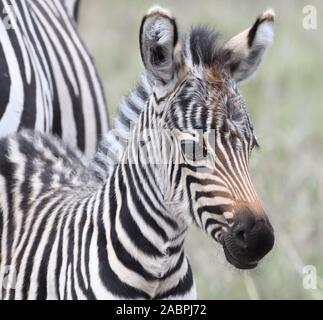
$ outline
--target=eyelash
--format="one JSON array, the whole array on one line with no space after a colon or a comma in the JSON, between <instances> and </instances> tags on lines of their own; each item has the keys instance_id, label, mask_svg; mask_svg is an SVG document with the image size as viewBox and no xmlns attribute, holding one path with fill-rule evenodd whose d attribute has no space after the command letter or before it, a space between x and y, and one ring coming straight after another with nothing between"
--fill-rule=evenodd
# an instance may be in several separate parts
<instances>
[{"instance_id":1,"label":"eyelash","mask_svg":"<svg viewBox=\"0 0 323 320\"><path fill-rule=\"evenodd\" d=\"M260 149L260 146L257 139L255 135L253 135L252 148L252 149L257 148L255 149Z\"/></svg>"}]
</instances>

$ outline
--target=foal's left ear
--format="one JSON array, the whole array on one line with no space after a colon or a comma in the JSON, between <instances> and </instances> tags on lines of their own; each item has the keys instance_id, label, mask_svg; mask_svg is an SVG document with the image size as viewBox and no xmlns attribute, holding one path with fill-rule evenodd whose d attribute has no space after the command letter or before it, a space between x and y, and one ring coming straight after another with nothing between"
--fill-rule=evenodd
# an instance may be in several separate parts
<instances>
[{"instance_id":1,"label":"foal's left ear","mask_svg":"<svg viewBox=\"0 0 323 320\"><path fill-rule=\"evenodd\" d=\"M273 10L269 9L259 16L253 26L234 37L228 41L224 48L229 51L229 61L228 65L234 79L238 82L244 81L252 75L257 69L266 50L272 42L274 34L274 22L275 14Z\"/></svg>"},{"instance_id":2,"label":"foal's left ear","mask_svg":"<svg viewBox=\"0 0 323 320\"><path fill-rule=\"evenodd\" d=\"M159 81L164 85L174 78L174 75L176 71L176 60L175 51L178 41L178 34L176 22L170 12L159 7L154 7L149 10L145 17L143 18L140 30L140 45L141 55L145 68L155 81Z\"/></svg>"}]
</instances>

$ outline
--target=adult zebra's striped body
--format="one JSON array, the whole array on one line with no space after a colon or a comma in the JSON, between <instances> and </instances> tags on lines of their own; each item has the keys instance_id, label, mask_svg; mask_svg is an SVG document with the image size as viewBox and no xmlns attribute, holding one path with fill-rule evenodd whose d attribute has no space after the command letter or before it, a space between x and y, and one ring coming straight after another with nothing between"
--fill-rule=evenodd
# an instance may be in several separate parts
<instances>
[{"instance_id":1,"label":"adult zebra's striped body","mask_svg":"<svg viewBox=\"0 0 323 320\"><path fill-rule=\"evenodd\" d=\"M131 131L129 140L119 161L113 167L108 177L103 178L87 168L81 156L51 136L25 131L0 140L0 281L2 298L21 299L95 299L138 298L156 299L195 298L196 294L191 268L185 255L183 245L188 226L193 222L223 246L228 261L239 268L254 268L258 262L273 246L273 230L256 194L247 169L250 153L256 143L250 119L236 84L254 71L271 39L263 37L265 32L272 36L273 15L270 11L261 15L250 31L239 36L241 45L248 36L248 46L238 49L235 38L217 50L215 35L203 28L194 28L184 40L182 49L178 46L176 22L169 13L159 8L154 8L144 17L140 31L141 52L146 71L153 84L145 106Z\"/></svg>"},{"instance_id":2,"label":"adult zebra's striped body","mask_svg":"<svg viewBox=\"0 0 323 320\"><path fill-rule=\"evenodd\" d=\"M76 146L89 157L94 155L99 140L108 129L107 109L103 92L94 64L81 39L76 28L76 21L79 4L79 0L0 0L0 7L0 118L0 138L24 128L36 129L42 132L52 133L60 137L71 146Z\"/></svg>"}]
</instances>

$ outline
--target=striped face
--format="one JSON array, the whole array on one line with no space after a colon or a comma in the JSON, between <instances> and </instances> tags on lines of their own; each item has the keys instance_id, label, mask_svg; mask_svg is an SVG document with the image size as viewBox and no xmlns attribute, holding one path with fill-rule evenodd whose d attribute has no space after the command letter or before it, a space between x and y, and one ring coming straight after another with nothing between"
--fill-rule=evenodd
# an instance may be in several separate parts
<instances>
[{"instance_id":1,"label":"striped face","mask_svg":"<svg viewBox=\"0 0 323 320\"><path fill-rule=\"evenodd\" d=\"M254 72L259 63L266 48L271 41L273 20L273 13L269 11L260 16L254 26L235 37L222 47L218 48L215 34L203 28L193 28L180 47L177 43L177 29L175 21L169 13L157 8L150 11L143 21L141 29L141 52L144 64L155 84L149 105L154 105L160 127L173 134L166 134L169 146L167 154L169 166L166 185L165 197L180 214L190 216L196 224L214 239L222 244L228 261L237 267L243 269L254 268L260 259L270 251L274 242L273 230L254 188L248 169L249 159L252 151L257 145L256 137L243 99L238 88L238 83L244 80Z\"/></svg>"}]
</instances>

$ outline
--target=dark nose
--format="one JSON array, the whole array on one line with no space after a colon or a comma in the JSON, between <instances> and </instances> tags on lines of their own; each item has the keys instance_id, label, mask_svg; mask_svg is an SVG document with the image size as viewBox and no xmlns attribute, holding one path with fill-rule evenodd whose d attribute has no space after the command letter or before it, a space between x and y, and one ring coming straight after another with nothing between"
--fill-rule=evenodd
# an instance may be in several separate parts
<instances>
[{"instance_id":1,"label":"dark nose","mask_svg":"<svg viewBox=\"0 0 323 320\"><path fill-rule=\"evenodd\" d=\"M274 236L273 229L268 219L264 214L258 215L245 208L244 210L237 212L234 220L234 224L232 228L232 244L236 246L235 250L237 258L247 261L258 261L266 255L272 248L274 244Z\"/></svg>"}]
</instances>

